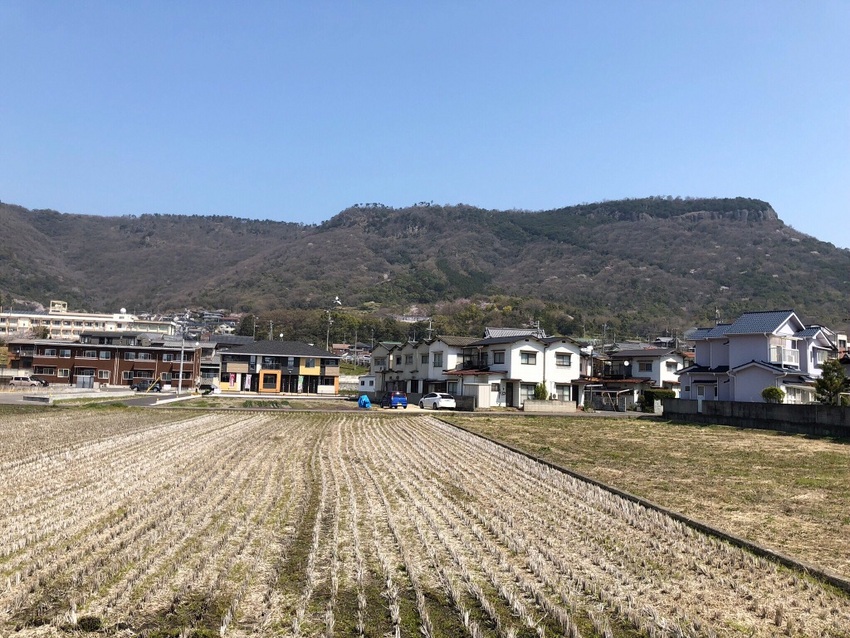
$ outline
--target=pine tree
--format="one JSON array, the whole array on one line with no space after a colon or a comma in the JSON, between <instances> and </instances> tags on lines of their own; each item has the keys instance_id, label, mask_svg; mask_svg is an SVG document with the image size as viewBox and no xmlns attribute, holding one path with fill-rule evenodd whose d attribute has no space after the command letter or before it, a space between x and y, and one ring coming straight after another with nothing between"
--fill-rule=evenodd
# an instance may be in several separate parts
<instances>
[{"instance_id":1,"label":"pine tree","mask_svg":"<svg viewBox=\"0 0 850 638\"><path fill-rule=\"evenodd\" d=\"M843 367L839 360L835 359L829 359L822 364L821 375L816 381L815 388L815 395L818 402L824 404L840 405L841 401L841 393L850 391L850 380L847 378Z\"/></svg>"}]
</instances>

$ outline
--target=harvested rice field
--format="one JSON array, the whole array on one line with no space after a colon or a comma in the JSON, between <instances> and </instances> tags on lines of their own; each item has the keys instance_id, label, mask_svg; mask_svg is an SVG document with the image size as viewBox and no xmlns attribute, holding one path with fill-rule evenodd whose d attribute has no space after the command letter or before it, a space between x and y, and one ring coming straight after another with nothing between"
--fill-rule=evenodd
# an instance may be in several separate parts
<instances>
[{"instance_id":1,"label":"harvested rice field","mask_svg":"<svg viewBox=\"0 0 850 638\"><path fill-rule=\"evenodd\" d=\"M850 637L850 597L830 586L694 530L677 521L428 416L369 413L295 413L168 410L47 410L0 413L0 636L110 635L164 637L249 636L480 637L791 636Z\"/></svg>"}]
</instances>

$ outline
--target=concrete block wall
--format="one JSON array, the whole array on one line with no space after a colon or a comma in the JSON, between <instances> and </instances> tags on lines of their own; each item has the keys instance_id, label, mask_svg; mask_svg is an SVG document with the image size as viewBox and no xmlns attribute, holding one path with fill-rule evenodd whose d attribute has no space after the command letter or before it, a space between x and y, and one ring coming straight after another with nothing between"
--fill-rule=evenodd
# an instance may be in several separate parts
<instances>
[{"instance_id":1,"label":"concrete block wall","mask_svg":"<svg viewBox=\"0 0 850 638\"><path fill-rule=\"evenodd\" d=\"M850 438L850 407L814 404L808 405L794 405L748 402L702 401L701 406L697 401L685 399L663 399L663 412L665 417L672 420L706 424L720 424L793 433L842 438Z\"/></svg>"}]
</instances>

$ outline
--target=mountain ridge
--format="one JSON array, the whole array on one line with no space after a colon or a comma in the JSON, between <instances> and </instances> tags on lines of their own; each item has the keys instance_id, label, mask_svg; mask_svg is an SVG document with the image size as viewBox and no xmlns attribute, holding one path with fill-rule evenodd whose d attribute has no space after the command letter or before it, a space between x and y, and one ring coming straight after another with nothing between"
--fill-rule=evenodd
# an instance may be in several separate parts
<instances>
[{"instance_id":1,"label":"mountain ridge","mask_svg":"<svg viewBox=\"0 0 850 638\"><path fill-rule=\"evenodd\" d=\"M310 225L222 216L157 215L97 217L0 204L5 233L0 242L0 291L4 299L33 300L65 299L74 307L102 311L123 307L163 311L199 306L254 312L286 307L321 308L340 293L353 307L399 309L415 304L435 307L462 299L525 298L555 305L589 323L609 321L637 330L654 323L681 327L713 319L717 307L729 316L746 309L792 307L811 319L831 324L848 320L844 294L850 277L850 252L796 231L783 222L767 201L747 198L672 198L657 197L598 202L543 211L496 211L463 204L442 206L425 202L401 209L372 204L351 206L319 224Z\"/></svg>"}]
</instances>

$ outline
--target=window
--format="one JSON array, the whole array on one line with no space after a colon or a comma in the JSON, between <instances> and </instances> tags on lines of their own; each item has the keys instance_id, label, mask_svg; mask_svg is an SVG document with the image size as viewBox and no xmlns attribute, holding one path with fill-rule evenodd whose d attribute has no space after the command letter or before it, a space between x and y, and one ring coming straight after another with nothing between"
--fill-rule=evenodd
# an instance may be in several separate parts
<instances>
[{"instance_id":1,"label":"window","mask_svg":"<svg viewBox=\"0 0 850 638\"><path fill-rule=\"evenodd\" d=\"M651 372L653 368L652 361L638 361L638 372Z\"/></svg>"},{"instance_id":2,"label":"window","mask_svg":"<svg viewBox=\"0 0 850 638\"><path fill-rule=\"evenodd\" d=\"M133 371L129 370L126 370L122 372L122 379L126 381L132 380L133 376Z\"/></svg>"},{"instance_id":3,"label":"window","mask_svg":"<svg viewBox=\"0 0 850 638\"><path fill-rule=\"evenodd\" d=\"M141 352L137 354L137 359L140 360L148 361L153 360L153 357L151 353L147 352Z\"/></svg>"},{"instance_id":4,"label":"window","mask_svg":"<svg viewBox=\"0 0 850 638\"><path fill-rule=\"evenodd\" d=\"M396 355L395 360L395 364L397 365L401 365L402 361L402 356L400 355Z\"/></svg>"},{"instance_id":5,"label":"window","mask_svg":"<svg viewBox=\"0 0 850 638\"><path fill-rule=\"evenodd\" d=\"M667 362L666 363L666 370L669 372L674 372L676 371L678 367L676 362L674 361L669 361Z\"/></svg>"},{"instance_id":6,"label":"window","mask_svg":"<svg viewBox=\"0 0 850 638\"><path fill-rule=\"evenodd\" d=\"M60 378L68 378L70 375L70 370L68 369L59 369L58 372L57 376Z\"/></svg>"},{"instance_id":7,"label":"window","mask_svg":"<svg viewBox=\"0 0 850 638\"><path fill-rule=\"evenodd\" d=\"M375 366L381 368L382 368L386 366L386 357L376 357L375 360Z\"/></svg>"},{"instance_id":8,"label":"window","mask_svg":"<svg viewBox=\"0 0 850 638\"><path fill-rule=\"evenodd\" d=\"M411 365L413 364L414 356L411 354L407 354L409 355L405 355L405 365Z\"/></svg>"},{"instance_id":9,"label":"window","mask_svg":"<svg viewBox=\"0 0 850 638\"><path fill-rule=\"evenodd\" d=\"M429 361L429 356L428 354L424 354L422 355L421 356L421 364L428 365Z\"/></svg>"},{"instance_id":10,"label":"window","mask_svg":"<svg viewBox=\"0 0 850 638\"><path fill-rule=\"evenodd\" d=\"M557 366L567 367L571 366L571 359L572 355L569 353L556 353L556 358L555 356Z\"/></svg>"},{"instance_id":11,"label":"window","mask_svg":"<svg viewBox=\"0 0 850 638\"><path fill-rule=\"evenodd\" d=\"M443 352L435 352L433 355L433 366L436 368L441 368L443 365Z\"/></svg>"},{"instance_id":12,"label":"window","mask_svg":"<svg viewBox=\"0 0 850 638\"><path fill-rule=\"evenodd\" d=\"M505 364L505 351L495 351L493 354L493 361L494 365L497 364Z\"/></svg>"},{"instance_id":13,"label":"window","mask_svg":"<svg viewBox=\"0 0 850 638\"><path fill-rule=\"evenodd\" d=\"M98 379L104 380L108 380L111 373L107 370L98 370Z\"/></svg>"},{"instance_id":14,"label":"window","mask_svg":"<svg viewBox=\"0 0 850 638\"><path fill-rule=\"evenodd\" d=\"M305 367L310 368L316 367L316 362L315 358L307 358L305 362Z\"/></svg>"},{"instance_id":15,"label":"window","mask_svg":"<svg viewBox=\"0 0 850 638\"><path fill-rule=\"evenodd\" d=\"M107 360L111 359L111 352L109 351L100 351L99 354L99 359L103 360Z\"/></svg>"},{"instance_id":16,"label":"window","mask_svg":"<svg viewBox=\"0 0 850 638\"><path fill-rule=\"evenodd\" d=\"M160 375L160 379L165 382L170 382L172 379L172 373L170 372L161 372Z\"/></svg>"},{"instance_id":17,"label":"window","mask_svg":"<svg viewBox=\"0 0 850 638\"><path fill-rule=\"evenodd\" d=\"M97 358L97 351L93 350L84 350L83 353L83 358L93 358L91 359Z\"/></svg>"},{"instance_id":18,"label":"window","mask_svg":"<svg viewBox=\"0 0 850 638\"><path fill-rule=\"evenodd\" d=\"M536 365L536 352L520 352L520 363L526 365Z\"/></svg>"},{"instance_id":19,"label":"window","mask_svg":"<svg viewBox=\"0 0 850 638\"><path fill-rule=\"evenodd\" d=\"M496 382L495 383L491 383L491 391L494 392L500 392L500 383Z\"/></svg>"},{"instance_id":20,"label":"window","mask_svg":"<svg viewBox=\"0 0 850 638\"><path fill-rule=\"evenodd\" d=\"M136 358L136 354L135 352L131 352L127 351L129 352L124 352L124 360L135 360Z\"/></svg>"},{"instance_id":21,"label":"window","mask_svg":"<svg viewBox=\"0 0 850 638\"><path fill-rule=\"evenodd\" d=\"M527 399L534 399L535 384L521 384L520 389L520 398L524 400Z\"/></svg>"},{"instance_id":22,"label":"window","mask_svg":"<svg viewBox=\"0 0 850 638\"><path fill-rule=\"evenodd\" d=\"M165 362L171 362L175 360L175 354L173 353L163 353L162 356L162 361Z\"/></svg>"},{"instance_id":23,"label":"window","mask_svg":"<svg viewBox=\"0 0 850 638\"><path fill-rule=\"evenodd\" d=\"M458 392L458 383L455 381L451 381L447 383L447 392L450 394L457 394Z\"/></svg>"},{"instance_id":24,"label":"window","mask_svg":"<svg viewBox=\"0 0 850 638\"><path fill-rule=\"evenodd\" d=\"M45 348L43 352L44 356L51 357L55 357L57 354L57 350L54 348Z\"/></svg>"},{"instance_id":25,"label":"window","mask_svg":"<svg viewBox=\"0 0 850 638\"><path fill-rule=\"evenodd\" d=\"M60 358L71 358L71 350L69 349L60 349L58 354Z\"/></svg>"}]
</instances>

